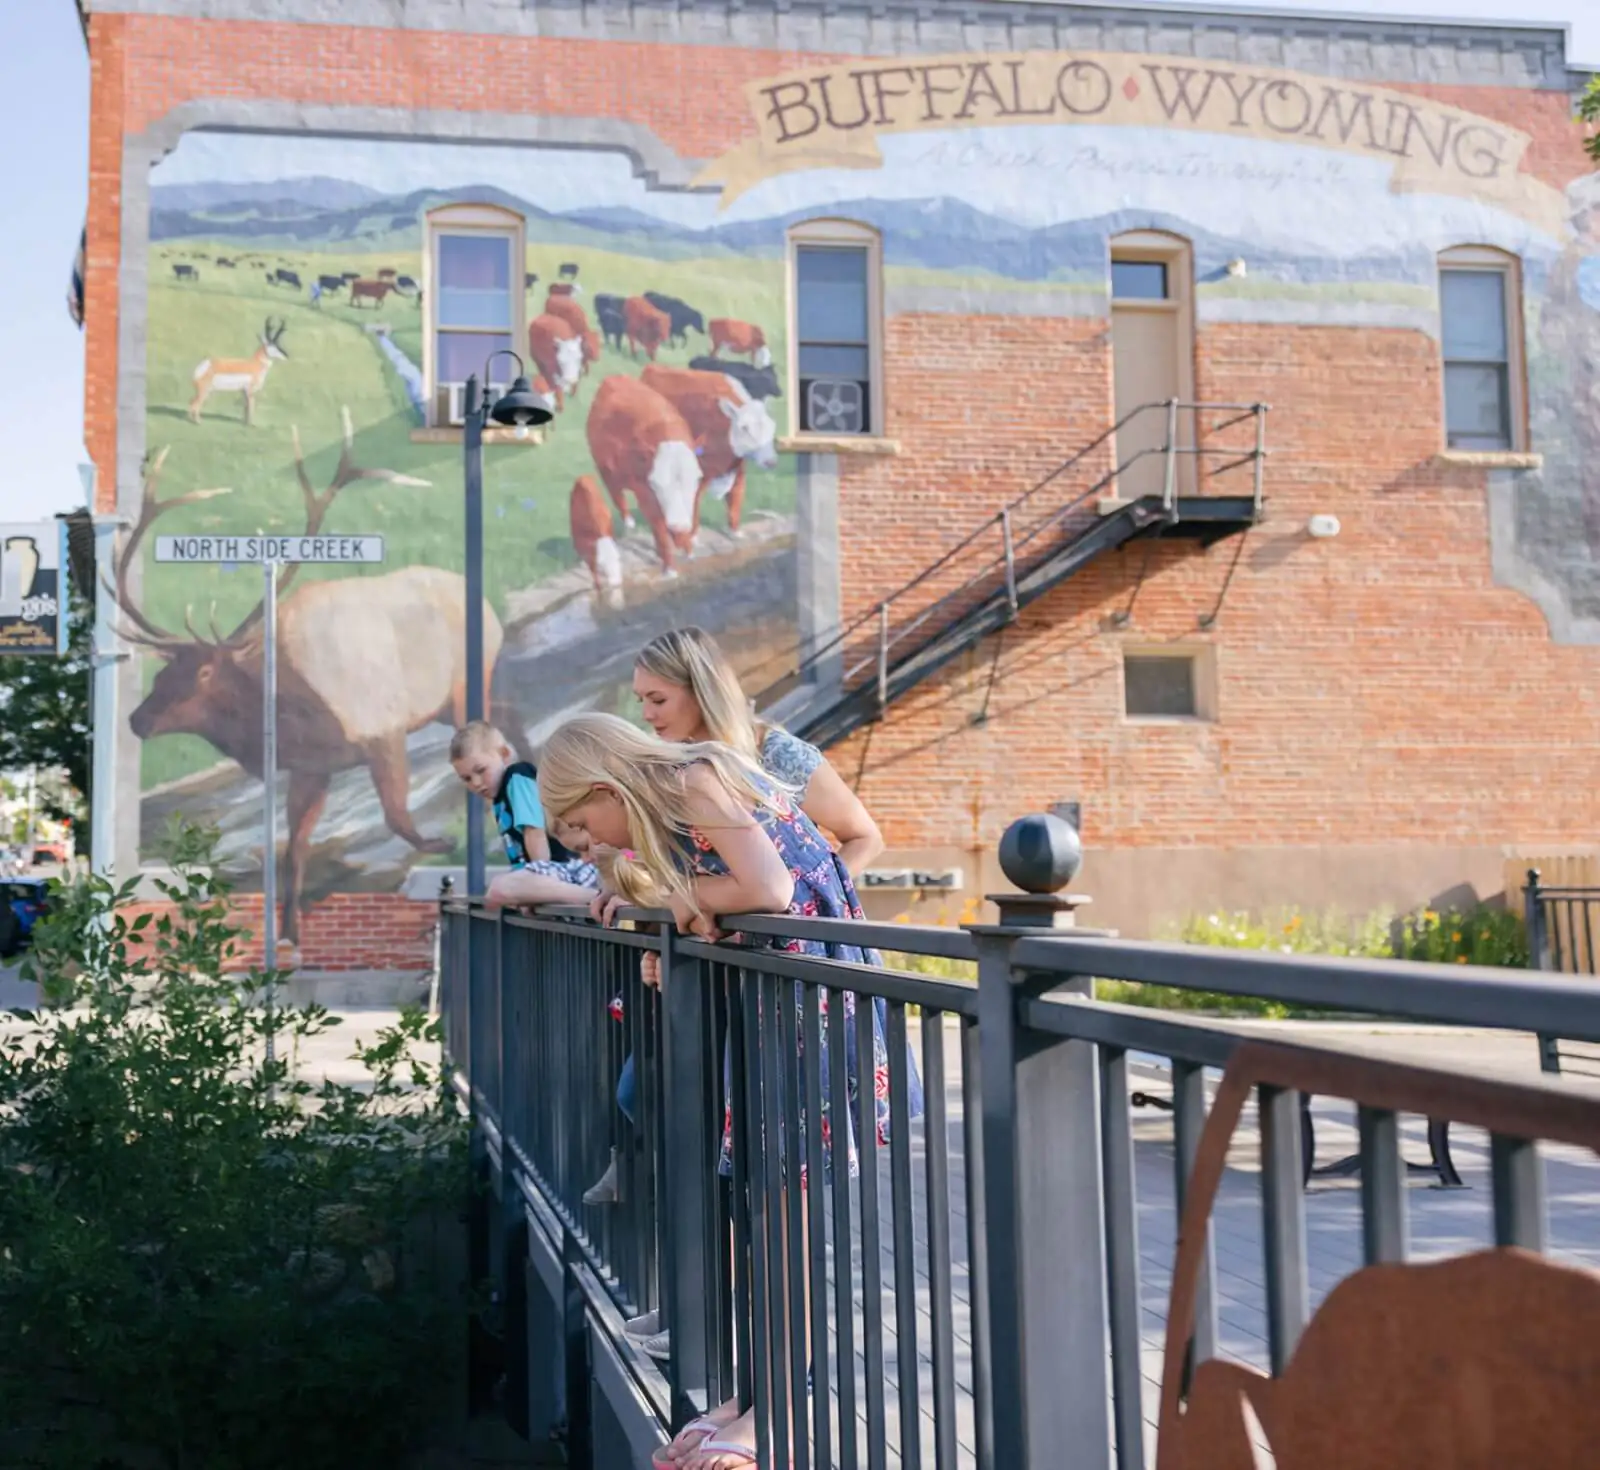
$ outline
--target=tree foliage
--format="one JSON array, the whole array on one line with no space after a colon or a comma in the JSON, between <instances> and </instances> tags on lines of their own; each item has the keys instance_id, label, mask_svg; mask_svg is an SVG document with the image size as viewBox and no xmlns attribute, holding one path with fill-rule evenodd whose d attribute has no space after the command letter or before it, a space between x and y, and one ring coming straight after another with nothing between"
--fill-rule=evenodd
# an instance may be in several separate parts
<instances>
[{"instance_id":1,"label":"tree foliage","mask_svg":"<svg viewBox=\"0 0 1600 1470\"><path fill-rule=\"evenodd\" d=\"M75 808L47 798L44 809L48 815L82 821L89 790L91 763L91 729L90 700L93 609L86 599L73 599L67 652L59 657L37 654L0 656L0 769L57 768L65 770L71 787L79 799Z\"/></svg>"},{"instance_id":2,"label":"tree foliage","mask_svg":"<svg viewBox=\"0 0 1600 1470\"><path fill-rule=\"evenodd\" d=\"M298 1045L338 1023L321 1008L275 1005L269 975L229 969L238 957L226 886L209 869L214 834L175 828L162 910L134 904L134 886L91 876L57 887L55 911L38 929L28 965L55 1006L0 1030L0 1465L55 1470L103 1466L168 1470L392 1470L427 1432L452 1376L448 1366L466 1307L438 1250L456 1226L466 1165L462 1114L436 1063L422 1060L438 1033L418 1011L355 1052L375 1080L368 1086L306 1082L289 1063ZM266 1061L269 1032L280 1050Z\"/></svg>"},{"instance_id":3,"label":"tree foliage","mask_svg":"<svg viewBox=\"0 0 1600 1470\"><path fill-rule=\"evenodd\" d=\"M1591 158L1600 164L1600 74L1591 78L1579 103L1578 114L1579 119L1590 126L1585 139L1585 148Z\"/></svg>"}]
</instances>

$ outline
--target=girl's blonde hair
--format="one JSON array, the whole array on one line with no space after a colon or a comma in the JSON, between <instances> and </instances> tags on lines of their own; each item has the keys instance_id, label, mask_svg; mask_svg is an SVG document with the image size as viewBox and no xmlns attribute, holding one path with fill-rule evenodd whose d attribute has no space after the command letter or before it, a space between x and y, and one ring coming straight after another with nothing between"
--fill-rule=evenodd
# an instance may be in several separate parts
<instances>
[{"instance_id":1,"label":"girl's blonde hair","mask_svg":"<svg viewBox=\"0 0 1600 1470\"><path fill-rule=\"evenodd\" d=\"M709 738L728 746L759 765L762 740L769 729L755 719L751 704L727 658L711 634L695 625L666 631L644 646L636 660L636 666L651 676L689 690L700 709Z\"/></svg>"},{"instance_id":2,"label":"girl's blonde hair","mask_svg":"<svg viewBox=\"0 0 1600 1470\"><path fill-rule=\"evenodd\" d=\"M672 745L612 714L588 713L570 720L551 736L540 759L538 785L546 812L561 818L588 799L599 784L614 789L624 808L633 845L632 852L602 851L596 860L612 889L637 906L661 906L676 896L699 912L678 840L694 828L686 776L692 767L705 763L729 794L752 807L774 805L773 785L752 759L727 745L711 742Z\"/></svg>"}]
</instances>

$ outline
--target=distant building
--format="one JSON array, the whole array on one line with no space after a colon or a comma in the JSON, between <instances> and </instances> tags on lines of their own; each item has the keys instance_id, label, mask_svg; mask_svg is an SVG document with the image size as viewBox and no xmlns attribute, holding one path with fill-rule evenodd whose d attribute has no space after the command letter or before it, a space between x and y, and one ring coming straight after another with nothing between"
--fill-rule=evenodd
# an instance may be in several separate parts
<instances>
[{"instance_id":1,"label":"distant building","mask_svg":"<svg viewBox=\"0 0 1600 1470\"><path fill-rule=\"evenodd\" d=\"M152 860L151 839L174 810L217 821L225 858L249 884L259 877L259 581L248 568L154 562L157 534L381 533L386 562L303 570L282 598L288 894L308 964L360 968L425 960L427 865L460 862L461 798L444 756L463 681L459 424L466 378L512 347L559 409L550 431L491 447L487 490L494 715L532 745L567 709L625 706L632 652L661 627L692 620L712 628L785 720L824 740L889 837L873 909L905 908L918 884L991 890L997 834L1022 811L1079 803L1094 918L1135 933L1210 906L1406 906L1455 892L1496 893L1508 854L1596 843L1600 811L1600 186L1571 117L1578 76L1554 27L1044 3L597 4L280 0L268 21L254 0L82 0L95 76L85 295L88 421L102 505L149 529L129 557L122 623L140 635L116 712L119 867ZM574 498L620 542L621 607L571 543ZM152 497L189 500L151 522Z\"/></svg>"}]
</instances>

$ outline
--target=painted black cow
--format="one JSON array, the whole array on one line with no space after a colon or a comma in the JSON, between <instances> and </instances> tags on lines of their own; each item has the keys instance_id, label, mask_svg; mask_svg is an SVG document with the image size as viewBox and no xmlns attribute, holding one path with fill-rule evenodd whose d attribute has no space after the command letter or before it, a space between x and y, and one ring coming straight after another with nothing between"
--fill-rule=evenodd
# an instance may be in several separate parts
<instances>
[{"instance_id":1,"label":"painted black cow","mask_svg":"<svg viewBox=\"0 0 1600 1470\"><path fill-rule=\"evenodd\" d=\"M674 344L681 342L686 345L688 331L693 330L704 336L706 331L702 314L681 300L658 292L646 291L643 298L668 316L671 323L670 342Z\"/></svg>"},{"instance_id":2,"label":"painted black cow","mask_svg":"<svg viewBox=\"0 0 1600 1470\"><path fill-rule=\"evenodd\" d=\"M302 289L302 282L297 272L283 268L277 268L267 276L268 284L291 287L297 290Z\"/></svg>"},{"instance_id":3,"label":"painted black cow","mask_svg":"<svg viewBox=\"0 0 1600 1470\"><path fill-rule=\"evenodd\" d=\"M594 298L595 314L606 343L615 345L620 352L625 331L624 298L615 295L601 294Z\"/></svg>"},{"instance_id":4,"label":"painted black cow","mask_svg":"<svg viewBox=\"0 0 1600 1470\"><path fill-rule=\"evenodd\" d=\"M782 397L775 368L770 365L761 368L736 360L707 356L692 358L688 364L690 369L722 373L742 386L753 400Z\"/></svg>"},{"instance_id":5,"label":"painted black cow","mask_svg":"<svg viewBox=\"0 0 1600 1470\"><path fill-rule=\"evenodd\" d=\"M198 270L192 265L184 263L174 263L173 268L176 279L183 281L199 281Z\"/></svg>"}]
</instances>

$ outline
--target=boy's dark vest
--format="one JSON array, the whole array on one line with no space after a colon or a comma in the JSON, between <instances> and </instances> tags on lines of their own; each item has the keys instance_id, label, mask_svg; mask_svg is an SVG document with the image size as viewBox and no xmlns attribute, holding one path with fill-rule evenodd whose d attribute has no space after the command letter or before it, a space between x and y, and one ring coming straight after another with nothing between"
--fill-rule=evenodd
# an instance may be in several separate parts
<instances>
[{"instance_id":1,"label":"boy's dark vest","mask_svg":"<svg viewBox=\"0 0 1600 1470\"><path fill-rule=\"evenodd\" d=\"M524 776L537 785L537 768L530 762L515 762L505 769L494 802L495 815L505 842L508 859L515 863L532 861L524 845L521 829L514 824L507 795L512 777L519 775ZM545 828L552 862L568 862L576 860L576 855L559 843Z\"/></svg>"}]
</instances>

